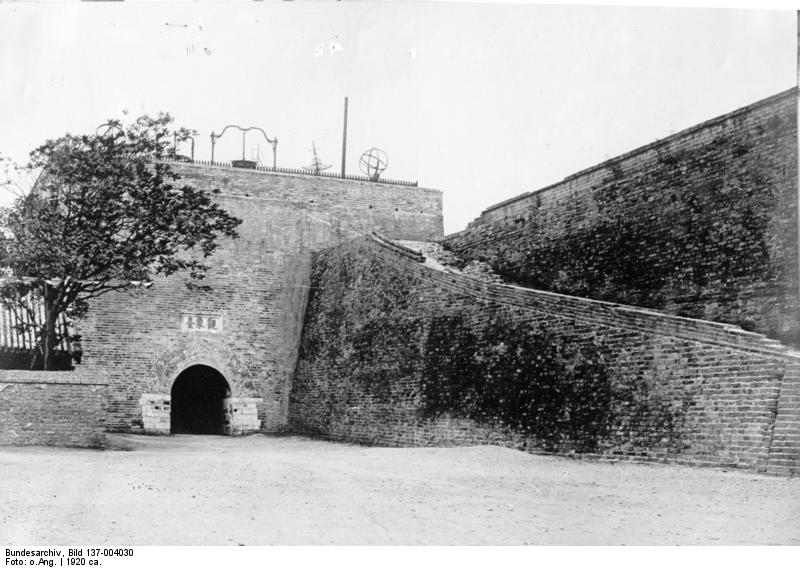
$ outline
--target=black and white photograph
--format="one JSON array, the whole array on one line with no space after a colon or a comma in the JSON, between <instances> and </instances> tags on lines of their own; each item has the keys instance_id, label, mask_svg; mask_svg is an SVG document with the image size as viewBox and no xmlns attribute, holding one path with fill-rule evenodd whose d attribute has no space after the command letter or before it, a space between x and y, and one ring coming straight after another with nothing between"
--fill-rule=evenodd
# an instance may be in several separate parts
<instances>
[{"instance_id":1,"label":"black and white photograph","mask_svg":"<svg viewBox=\"0 0 800 568\"><path fill-rule=\"evenodd\" d=\"M800 272L797 6L688 6L450 2L122 2L0 2L0 539L6 566L145 566L173 546L222 559L242 547L390 547L449 548L467 563L475 547L601 547L782 547L800 545Z\"/></svg>"}]
</instances>

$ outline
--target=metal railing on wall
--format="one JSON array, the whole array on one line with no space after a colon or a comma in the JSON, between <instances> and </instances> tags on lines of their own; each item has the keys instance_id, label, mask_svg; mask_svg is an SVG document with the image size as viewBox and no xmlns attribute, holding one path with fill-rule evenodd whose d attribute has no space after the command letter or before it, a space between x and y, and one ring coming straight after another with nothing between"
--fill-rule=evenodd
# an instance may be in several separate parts
<instances>
[{"instance_id":1,"label":"metal railing on wall","mask_svg":"<svg viewBox=\"0 0 800 568\"><path fill-rule=\"evenodd\" d=\"M316 173L303 169L272 167L257 166L250 168L234 168L238 170L250 170L315 177L322 177L336 179L342 179L374 183L412 187L418 187L418 181L397 180L385 178L381 178L374 180L366 176L354 175L347 174L343 177L341 174L330 172L322 172ZM232 163L226 162L184 159L165 159L163 161L223 167L234 167Z\"/></svg>"}]
</instances>

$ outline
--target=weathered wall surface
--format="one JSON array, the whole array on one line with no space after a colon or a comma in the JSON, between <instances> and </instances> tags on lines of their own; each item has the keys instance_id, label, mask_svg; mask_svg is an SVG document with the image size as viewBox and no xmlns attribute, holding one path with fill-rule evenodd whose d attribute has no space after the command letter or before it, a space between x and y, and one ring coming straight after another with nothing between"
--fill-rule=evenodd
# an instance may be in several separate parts
<instances>
[{"instance_id":1,"label":"weathered wall surface","mask_svg":"<svg viewBox=\"0 0 800 568\"><path fill-rule=\"evenodd\" d=\"M37 372L0 370L0 444L27 445L49 445L102 448L105 443L104 422L106 398L106 385L87 373L63 372Z\"/></svg>"},{"instance_id":2,"label":"weathered wall surface","mask_svg":"<svg viewBox=\"0 0 800 568\"><path fill-rule=\"evenodd\" d=\"M557 184L490 207L464 231L446 237L444 244L465 260L484 260L506 279L528 287L658 309L676 315L740 325L800 346L800 287L798 277L798 233L797 104L795 88L692 128L578 173Z\"/></svg>"},{"instance_id":3,"label":"weathered wall surface","mask_svg":"<svg viewBox=\"0 0 800 568\"><path fill-rule=\"evenodd\" d=\"M800 370L799 355L762 336L725 325L680 318L647 310L484 282L422 264L414 254L374 238L364 238L315 254L311 280L312 284L290 404L290 426L293 430L335 439L390 445L497 443L538 451L571 452L744 468L781 473L798 473L798 418L796 398L785 397L780 418L784 447L770 453L783 380Z\"/></svg>"},{"instance_id":4,"label":"weathered wall surface","mask_svg":"<svg viewBox=\"0 0 800 568\"><path fill-rule=\"evenodd\" d=\"M151 288L107 295L92 304L88 317L79 323L83 349L82 369L99 374L110 383L108 429L122 431L142 429L142 395L170 394L171 385L179 373L193 364L209 365L221 372L231 387L231 396L237 399L262 399L256 411L264 431L278 431L285 425L290 378L294 370L308 283L310 253L375 227L406 238L441 238L441 193L435 190L306 176L277 174L215 166L174 163L173 168L189 183L213 193L224 208L244 221L240 228L240 239L226 240L208 261L211 269L203 283L211 286L212 292L188 291L181 276L157 279ZM186 317L214 318L216 329L187 329Z\"/></svg>"},{"instance_id":5,"label":"weathered wall surface","mask_svg":"<svg viewBox=\"0 0 800 568\"><path fill-rule=\"evenodd\" d=\"M391 238L418 240L431 240L440 238L443 232L441 191L433 189L306 175L294 175L236 168L172 162L170 167L195 186L211 192L218 190L227 197L254 198L292 207L331 226L332 231L364 233L377 231Z\"/></svg>"}]
</instances>

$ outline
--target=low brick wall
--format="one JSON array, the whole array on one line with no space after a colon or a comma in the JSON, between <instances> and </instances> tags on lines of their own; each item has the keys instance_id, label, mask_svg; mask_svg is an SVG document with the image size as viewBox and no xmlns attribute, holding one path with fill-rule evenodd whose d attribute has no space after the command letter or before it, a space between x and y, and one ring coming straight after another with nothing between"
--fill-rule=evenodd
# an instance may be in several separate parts
<instances>
[{"instance_id":1,"label":"low brick wall","mask_svg":"<svg viewBox=\"0 0 800 568\"><path fill-rule=\"evenodd\" d=\"M782 396L800 363L800 354L762 336L727 325L676 317L642 309L480 281L446 269L436 269L417 254L374 238L362 238L315 255L311 288L297 369L290 398L289 425L294 431L340 440L383 445L430 445L492 443L536 451L738 468L785 474L800 473L794 436L799 430L794 401ZM774 432L784 440L782 450L770 452Z\"/></svg>"},{"instance_id":2,"label":"low brick wall","mask_svg":"<svg viewBox=\"0 0 800 568\"><path fill-rule=\"evenodd\" d=\"M48 445L101 448L105 446L104 420L106 401L106 384L81 371L68 372L0 371L0 445Z\"/></svg>"}]
</instances>

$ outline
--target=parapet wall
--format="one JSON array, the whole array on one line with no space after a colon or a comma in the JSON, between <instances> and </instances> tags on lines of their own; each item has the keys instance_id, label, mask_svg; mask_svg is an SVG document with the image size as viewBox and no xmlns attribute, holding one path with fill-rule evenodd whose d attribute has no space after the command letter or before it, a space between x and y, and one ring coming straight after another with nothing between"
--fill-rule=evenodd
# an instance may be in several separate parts
<instances>
[{"instance_id":1,"label":"parapet wall","mask_svg":"<svg viewBox=\"0 0 800 568\"><path fill-rule=\"evenodd\" d=\"M309 175L291 174L259 170L177 162L170 162L170 167L192 185L210 192L217 191L231 197L256 198L262 200L271 200L286 206L293 206L312 215L321 214L336 227L342 227L354 233L380 232L392 238L418 240L438 239L443 235L442 194L439 190L410 186Z\"/></svg>"},{"instance_id":2,"label":"parapet wall","mask_svg":"<svg viewBox=\"0 0 800 568\"><path fill-rule=\"evenodd\" d=\"M759 335L724 325L671 316L651 311L475 280L378 238L362 238L314 255L310 293L289 410L289 423L292 430L334 439L386 445L501 444L537 452L551 452L741 468L783 474L800 472L800 417L794 392L800 371L800 354Z\"/></svg>"},{"instance_id":3,"label":"parapet wall","mask_svg":"<svg viewBox=\"0 0 800 568\"><path fill-rule=\"evenodd\" d=\"M0 445L49 445L102 448L105 444L104 422L107 384L83 372L41 372L0 370Z\"/></svg>"},{"instance_id":4,"label":"parapet wall","mask_svg":"<svg viewBox=\"0 0 800 568\"><path fill-rule=\"evenodd\" d=\"M490 207L463 231L446 237L442 243L465 260L484 260L508 281L533 288L662 310L671 314L740 325L800 347L800 280L798 276L798 145L796 88L683 131L573 175L539 191L527 193Z\"/></svg>"}]
</instances>

